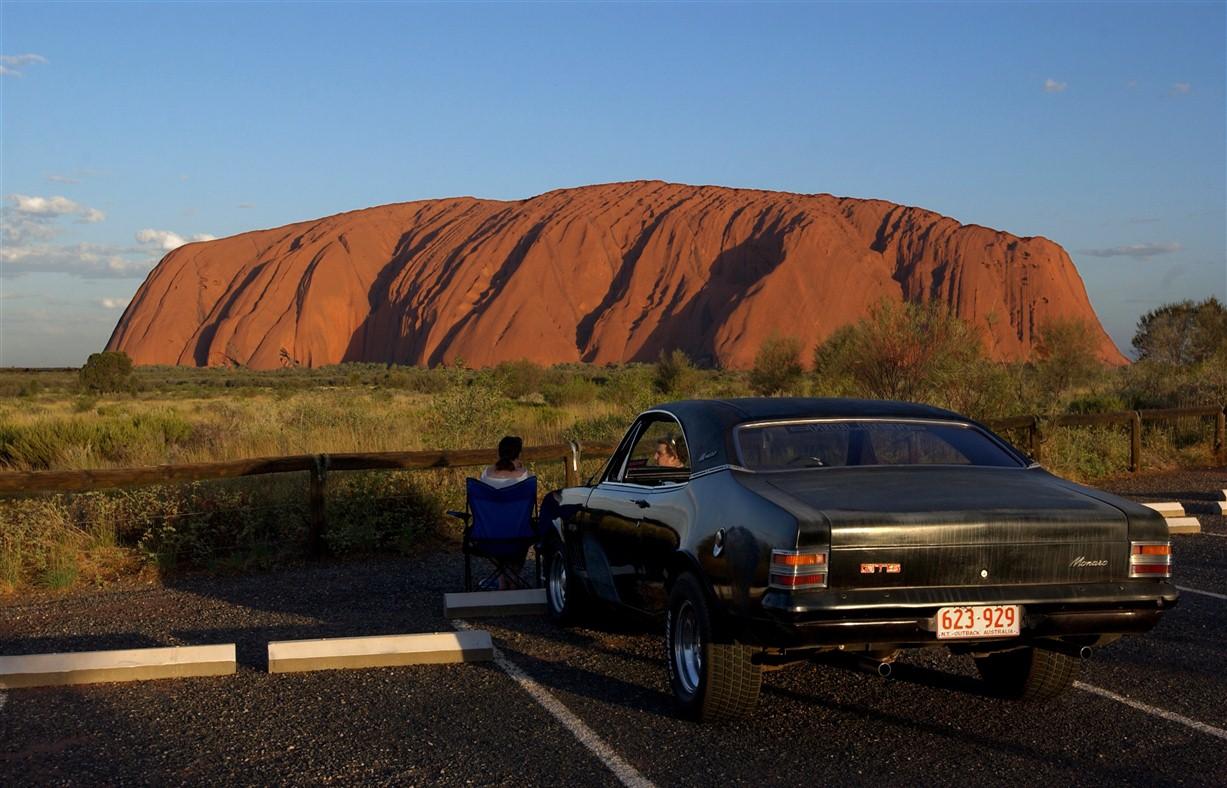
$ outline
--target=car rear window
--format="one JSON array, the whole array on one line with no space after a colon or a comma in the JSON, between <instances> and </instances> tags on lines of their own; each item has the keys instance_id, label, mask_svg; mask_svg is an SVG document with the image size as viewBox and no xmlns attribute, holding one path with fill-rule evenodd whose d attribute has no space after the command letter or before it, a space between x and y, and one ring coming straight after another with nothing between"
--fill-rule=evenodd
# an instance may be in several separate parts
<instances>
[{"instance_id":1,"label":"car rear window","mask_svg":"<svg viewBox=\"0 0 1227 788\"><path fill-rule=\"evenodd\" d=\"M739 426L736 433L743 466L757 470L778 470L804 468L891 465L958 465L1004 467L1021 467L1022 463L1012 454L983 432L971 426L945 422L826 420Z\"/></svg>"}]
</instances>

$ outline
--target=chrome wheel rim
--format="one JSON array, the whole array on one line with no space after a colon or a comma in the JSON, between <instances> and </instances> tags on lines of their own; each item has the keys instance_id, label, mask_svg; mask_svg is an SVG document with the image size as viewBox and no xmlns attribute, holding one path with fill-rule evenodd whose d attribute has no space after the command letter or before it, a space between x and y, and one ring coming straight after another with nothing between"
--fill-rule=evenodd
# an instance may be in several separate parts
<instances>
[{"instance_id":1,"label":"chrome wheel rim","mask_svg":"<svg viewBox=\"0 0 1227 788\"><path fill-rule=\"evenodd\" d=\"M565 609L566 597L566 571L565 560L562 554L559 552L554 554L550 564L548 587L551 606L557 612L561 612Z\"/></svg>"},{"instance_id":2,"label":"chrome wheel rim","mask_svg":"<svg viewBox=\"0 0 1227 788\"><path fill-rule=\"evenodd\" d=\"M683 601L676 613L673 630L672 654L677 676L685 692L692 695L698 691L703 659L702 650L703 645L698 620L694 606L688 601Z\"/></svg>"}]
</instances>

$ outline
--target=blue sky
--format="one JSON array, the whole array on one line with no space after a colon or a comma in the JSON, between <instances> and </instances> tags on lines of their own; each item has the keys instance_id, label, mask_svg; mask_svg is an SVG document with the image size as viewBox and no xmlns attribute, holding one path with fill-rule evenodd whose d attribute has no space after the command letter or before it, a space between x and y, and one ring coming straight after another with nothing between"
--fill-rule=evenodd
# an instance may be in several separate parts
<instances>
[{"instance_id":1,"label":"blue sky","mask_svg":"<svg viewBox=\"0 0 1227 788\"><path fill-rule=\"evenodd\" d=\"M1214 295L1227 301L1227 14L1222 2L1145 4L791 4L25 3L6 0L0 7L0 176L4 231L0 256L0 366L79 365L104 342L149 267L172 245L196 237L223 236L390 202L459 195L512 199L566 186L648 179L887 199L1018 234L1047 236L1068 249L1109 332L1126 349L1140 314L1165 302Z\"/></svg>"}]
</instances>

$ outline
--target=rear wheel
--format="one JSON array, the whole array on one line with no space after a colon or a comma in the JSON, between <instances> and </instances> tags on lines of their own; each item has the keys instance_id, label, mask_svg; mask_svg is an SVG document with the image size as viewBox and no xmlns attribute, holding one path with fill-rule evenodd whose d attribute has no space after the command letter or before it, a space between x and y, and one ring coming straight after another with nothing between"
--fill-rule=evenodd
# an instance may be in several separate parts
<instances>
[{"instance_id":1,"label":"rear wheel","mask_svg":"<svg viewBox=\"0 0 1227 788\"><path fill-rule=\"evenodd\" d=\"M671 687L678 706L683 715L702 722L712 722L742 718L752 713L756 707L761 686L761 668L750 661L753 649L721 636L714 624L706 596L699 580L688 572L678 578L671 591L666 626L667 662Z\"/></svg>"},{"instance_id":2,"label":"rear wheel","mask_svg":"<svg viewBox=\"0 0 1227 788\"><path fill-rule=\"evenodd\" d=\"M552 541L546 553L545 572L545 584L547 607L550 616L557 624L568 625L576 622L583 606L583 592L579 585L578 579L569 568L564 545L560 542Z\"/></svg>"},{"instance_id":3,"label":"rear wheel","mask_svg":"<svg viewBox=\"0 0 1227 788\"><path fill-rule=\"evenodd\" d=\"M1029 701L1041 701L1053 698L1071 687L1078 674L1079 662L1076 658L1057 652L1029 647L975 658L976 665L982 677L995 694L1014 699Z\"/></svg>"}]
</instances>

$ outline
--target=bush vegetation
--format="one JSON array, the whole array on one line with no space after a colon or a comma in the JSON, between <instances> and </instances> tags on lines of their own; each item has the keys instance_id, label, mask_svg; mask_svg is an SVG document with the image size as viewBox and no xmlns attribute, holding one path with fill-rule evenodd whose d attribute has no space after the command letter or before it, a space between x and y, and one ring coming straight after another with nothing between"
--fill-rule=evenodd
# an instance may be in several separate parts
<instances>
[{"instance_id":1,"label":"bush vegetation","mask_svg":"<svg viewBox=\"0 0 1227 788\"><path fill-rule=\"evenodd\" d=\"M1171 304L1142 317L1135 343L1144 357L1120 369L1099 365L1082 326L1057 322L1040 327L1040 349L1033 364L991 362L976 331L934 306L882 304L813 350L811 370L804 371L801 343L783 336L764 342L750 371L699 368L680 350L662 353L655 364L567 365L545 368L524 360L475 371L458 364L434 369L367 364L273 370L125 367L122 360L92 357L85 370L0 370L0 470L56 470L200 462L278 455L491 447L504 434L521 434L528 445L578 441L590 445L617 442L631 417L656 402L683 397L738 397L759 393L900 398L928 402L984 420L1022 414L1087 413L1227 403L1227 344L1222 337L1222 307L1214 298L1201 304ZM0 501L0 589L99 583L136 571L176 571L186 568L234 571L275 565L302 556L307 524L305 475L289 475ZM325 546L335 555L412 551L435 536L456 533L441 512L462 506L464 469L423 472L330 473ZM1129 437L1122 427L1045 429L1044 464L1080 481L1124 471ZM1193 419L1176 428L1148 424L1143 435L1145 470L1207 460L1208 422ZM534 466L543 491L562 484L561 463ZM594 472L603 458L589 455L585 473Z\"/></svg>"}]
</instances>

